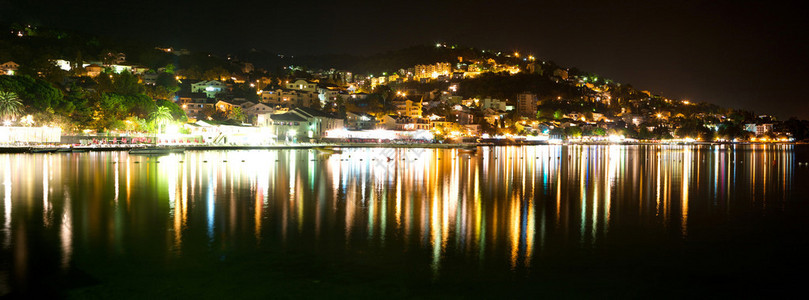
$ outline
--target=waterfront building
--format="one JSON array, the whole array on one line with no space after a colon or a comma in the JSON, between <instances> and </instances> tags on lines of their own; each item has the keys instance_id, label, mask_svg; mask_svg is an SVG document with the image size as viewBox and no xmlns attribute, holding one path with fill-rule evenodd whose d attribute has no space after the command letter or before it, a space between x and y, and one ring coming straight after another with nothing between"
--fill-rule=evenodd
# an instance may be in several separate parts
<instances>
[{"instance_id":1,"label":"waterfront building","mask_svg":"<svg viewBox=\"0 0 809 300\"><path fill-rule=\"evenodd\" d=\"M301 107L296 107L284 113L269 114L265 113L257 114L254 122L257 126L270 127L270 130L280 139L291 142L304 141L313 141L318 140L324 137L327 131L337 129L344 129L344 124L343 119L331 114L316 109Z\"/></svg>"},{"instance_id":2,"label":"waterfront building","mask_svg":"<svg viewBox=\"0 0 809 300\"><path fill-rule=\"evenodd\" d=\"M346 129L357 130L361 130L374 129L378 123L376 118L370 114L358 112L346 112L345 125Z\"/></svg>"},{"instance_id":3,"label":"waterfront building","mask_svg":"<svg viewBox=\"0 0 809 300\"><path fill-rule=\"evenodd\" d=\"M382 120L380 124L383 128L390 130L406 131L415 130L428 130L432 128L430 121L426 119L416 118L406 116L390 115L385 115Z\"/></svg>"},{"instance_id":4,"label":"waterfront building","mask_svg":"<svg viewBox=\"0 0 809 300\"><path fill-rule=\"evenodd\" d=\"M751 123L749 124L745 124L744 128L746 131L754 133L757 136L761 136L773 130L773 124L771 123L757 124Z\"/></svg>"},{"instance_id":5,"label":"waterfront building","mask_svg":"<svg viewBox=\"0 0 809 300\"><path fill-rule=\"evenodd\" d=\"M265 127L259 127L240 125L216 125L208 123L204 121L198 121L194 123L188 123L183 126L189 131L189 136L196 136L201 137L201 143L223 145L229 144L234 145L265 145L270 144L274 141L275 137L269 129ZM163 138L171 139L173 137L167 136Z\"/></svg>"},{"instance_id":6,"label":"waterfront building","mask_svg":"<svg viewBox=\"0 0 809 300\"><path fill-rule=\"evenodd\" d=\"M4 126L0 126L0 144L23 143L60 143L61 129L58 127L26 127Z\"/></svg>"}]
</instances>

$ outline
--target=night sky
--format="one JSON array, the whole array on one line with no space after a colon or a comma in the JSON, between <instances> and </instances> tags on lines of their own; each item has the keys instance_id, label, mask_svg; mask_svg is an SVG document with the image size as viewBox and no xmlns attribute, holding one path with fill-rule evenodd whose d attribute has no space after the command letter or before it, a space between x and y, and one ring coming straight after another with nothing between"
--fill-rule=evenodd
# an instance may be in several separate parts
<instances>
[{"instance_id":1,"label":"night sky","mask_svg":"<svg viewBox=\"0 0 809 300\"><path fill-rule=\"evenodd\" d=\"M607 4L602 1L547 1L539 3L525 3L509 1L380 1L370 2L344 1L255 1L140 1L124 4L113 1L18 1L0 0L0 19L11 21L33 21L41 25L77 30L95 34L127 36L171 46L224 53L256 48L292 55L315 54L369 54L421 44L444 42L492 49L519 50L562 65L573 67L672 98L711 102L728 107L754 110L758 113L770 113L782 118L793 116L809 119L809 102L804 91L808 79L806 11L796 3L768 1L622 1L618 4Z\"/></svg>"}]
</instances>

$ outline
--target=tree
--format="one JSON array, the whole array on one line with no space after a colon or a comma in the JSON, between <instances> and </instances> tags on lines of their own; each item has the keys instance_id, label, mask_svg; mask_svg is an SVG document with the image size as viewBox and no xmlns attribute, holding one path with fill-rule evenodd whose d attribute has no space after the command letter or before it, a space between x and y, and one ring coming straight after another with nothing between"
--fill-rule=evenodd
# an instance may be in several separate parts
<instances>
[{"instance_id":1,"label":"tree","mask_svg":"<svg viewBox=\"0 0 809 300\"><path fill-rule=\"evenodd\" d=\"M124 104L124 97L120 95L112 93L103 93L94 106L92 116L93 122L93 126L99 131L112 128L115 121L123 119L127 111L127 110Z\"/></svg>"},{"instance_id":2,"label":"tree","mask_svg":"<svg viewBox=\"0 0 809 300\"><path fill-rule=\"evenodd\" d=\"M162 106L168 108L171 112L173 119L184 122L187 121L187 116L185 112L179 105L173 102L168 100L159 99L154 101L157 106Z\"/></svg>"},{"instance_id":3,"label":"tree","mask_svg":"<svg viewBox=\"0 0 809 300\"><path fill-rule=\"evenodd\" d=\"M11 92L0 92L0 118L4 119L8 117L12 118L22 113L22 103L15 93Z\"/></svg>"},{"instance_id":4,"label":"tree","mask_svg":"<svg viewBox=\"0 0 809 300\"><path fill-rule=\"evenodd\" d=\"M204 72L202 75L205 80L223 80L229 78L230 78L230 72L229 72L225 69L221 67L217 66Z\"/></svg>"},{"instance_id":5,"label":"tree","mask_svg":"<svg viewBox=\"0 0 809 300\"><path fill-rule=\"evenodd\" d=\"M566 138L565 129L560 127L556 127L551 130L550 129L549 135L551 138L558 139L564 139Z\"/></svg>"},{"instance_id":6,"label":"tree","mask_svg":"<svg viewBox=\"0 0 809 300\"><path fill-rule=\"evenodd\" d=\"M40 79L27 76L0 76L0 90L15 93L23 104L35 110L43 110L51 107L56 108L61 106L64 101L62 92L50 83Z\"/></svg>"},{"instance_id":7,"label":"tree","mask_svg":"<svg viewBox=\"0 0 809 300\"><path fill-rule=\"evenodd\" d=\"M137 76L127 71L112 76L113 82L113 91L119 94L126 95L131 95L140 94L144 92L144 87L140 84Z\"/></svg>"},{"instance_id":8,"label":"tree","mask_svg":"<svg viewBox=\"0 0 809 300\"><path fill-rule=\"evenodd\" d=\"M726 121L719 125L717 133L717 136L726 140L741 139L743 140L748 138L752 134L746 131L745 131L741 124L737 124L731 121Z\"/></svg>"},{"instance_id":9,"label":"tree","mask_svg":"<svg viewBox=\"0 0 809 300\"><path fill-rule=\"evenodd\" d=\"M159 106L156 110L149 114L149 118L156 124L158 125L157 133L160 133L164 124L169 122L173 120L170 109L164 106Z\"/></svg>"},{"instance_id":10,"label":"tree","mask_svg":"<svg viewBox=\"0 0 809 300\"><path fill-rule=\"evenodd\" d=\"M168 64L164 67L164 72L170 74L174 74L175 72L175 68L174 64L170 64L172 63Z\"/></svg>"},{"instance_id":11,"label":"tree","mask_svg":"<svg viewBox=\"0 0 809 300\"><path fill-rule=\"evenodd\" d=\"M246 118L246 117L243 113L241 107L235 106L230 111L228 115L228 118L239 122L244 122Z\"/></svg>"},{"instance_id":12,"label":"tree","mask_svg":"<svg viewBox=\"0 0 809 300\"><path fill-rule=\"evenodd\" d=\"M566 136L575 137L581 137L583 132L581 128L577 126L570 126L565 129L565 132Z\"/></svg>"},{"instance_id":13,"label":"tree","mask_svg":"<svg viewBox=\"0 0 809 300\"><path fill-rule=\"evenodd\" d=\"M562 119L563 115L562 111L560 110L555 110L553 114L553 118L557 120Z\"/></svg>"},{"instance_id":14,"label":"tree","mask_svg":"<svg viewBox=\"0 0 809 300\"><path fill-rule=\"evenodd\" d=\"M157 77L154 85L164 88L172 93L179 91L180 89L175 77L172 73L165 72L165 73L159 73Z\"/></svg>"}]
</instances>

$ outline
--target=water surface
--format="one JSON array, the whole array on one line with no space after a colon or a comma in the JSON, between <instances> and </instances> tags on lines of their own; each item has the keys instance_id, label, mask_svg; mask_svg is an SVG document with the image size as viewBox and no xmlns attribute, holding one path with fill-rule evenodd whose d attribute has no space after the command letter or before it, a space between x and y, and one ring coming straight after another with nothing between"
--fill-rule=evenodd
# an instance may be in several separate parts
<instances>
[{"instance_id":1,"label":"water surface","mask_svg":"<svg viewBox=\"0 0 809 300\"><path fill-rule=\"evenodd\" d=\"M156 297L397 297L478 297L557 296L668 297L718 295L782 295L803 286L807 278L803 269L809 261L809 153L806 146L614 146L538 146L485 148L471 155L445 149L347 149L341 154L323 155L311 150L199 151L156 157L130 155L122 151L66 154L0 154L0 244L0 295L137 298Z\"/></svg>"}]
</instances>

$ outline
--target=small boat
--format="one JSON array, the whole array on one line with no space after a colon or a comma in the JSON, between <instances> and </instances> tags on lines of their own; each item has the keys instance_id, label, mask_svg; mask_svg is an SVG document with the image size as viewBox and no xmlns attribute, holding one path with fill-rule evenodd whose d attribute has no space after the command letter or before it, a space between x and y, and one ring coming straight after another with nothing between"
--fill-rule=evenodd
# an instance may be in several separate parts
<instances>
[{"instance_id":1,"label":"small boat","mask_svg":"<svg viewBox=\"0 0 809 300\"><path fill-rule=\"evenodd\" d=\"M143 148L134 148L128 151L130 154L153 155L164 155L174 153L184 153L185 149L183 148L175 148L153 147L147 147Z\"/></svg>"},{"instance_id":2,"label":"small boat","mask_svg":"<svg viewBox=\"0 0 809 300\"><path fill-rule=\"evenodd\" d=\"M342 151L340 150L336 150L330 147L315 147L314 149L324 154L342 154Z\"/></svg>"},{"instance_id":3,"label":"small boat","mask_svg":"<svg viewBox=\"0 0 809 300\"><path fill-rule=\"evenodd\" d=\"M84 153L89 151L89 148L72 148L72 153Z\"/></svg>"},{"instance_id":4,"label":"small boat","mask_svg":"<svg viewBox=\"0 0 809 300\"><path fill-rule=\"evenodd\" d=\"M55 152L59 150L58 148L50 147L35 147L30 149L31 153L51 153Z\"/></svg>"},{"instance_id":5,"label":"small boat","mask_svg":"<svg viewBox=\"0 0 809 300\"><path fill-rule=\"evenodd\" d=\"M72 152L72 148L68 147L59 147L56 152L61 153L68 153Z\"/></svg>"}]
</instances>

